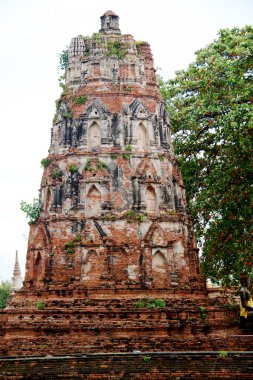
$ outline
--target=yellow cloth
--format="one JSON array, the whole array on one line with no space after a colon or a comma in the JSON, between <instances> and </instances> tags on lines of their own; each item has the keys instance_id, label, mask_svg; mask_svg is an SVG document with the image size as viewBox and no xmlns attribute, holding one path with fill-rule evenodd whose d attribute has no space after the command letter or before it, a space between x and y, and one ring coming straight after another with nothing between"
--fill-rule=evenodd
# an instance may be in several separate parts
<instances>
[{"instance_id":1,"label":"yellow cloth","mask_svg":"<svg viewBox=\"0 0 253 380\"><path fill-rule=\"evenodd\" d=\"M241 317L247 318L248 312L248 310L241 305L240 314ZM245 303L246 305L252 307L253 309L253 300L251 296L250 298L247 302L246 300Z\"/></svg>"}]
</instances>

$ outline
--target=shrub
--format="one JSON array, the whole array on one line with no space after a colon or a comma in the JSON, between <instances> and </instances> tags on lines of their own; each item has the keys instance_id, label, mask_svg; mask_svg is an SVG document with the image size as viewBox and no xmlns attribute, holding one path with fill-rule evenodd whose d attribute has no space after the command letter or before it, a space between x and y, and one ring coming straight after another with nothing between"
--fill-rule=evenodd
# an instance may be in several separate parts
<instances>
[{"instance_id":1,"label":"shrub","mask_svg":"<svg viewBox=\"0 0 253 380\"><path fill-rule=\"evenodd\" d=\"M110 41L108 41L107 44L107 55L110 56L117 56L119 60L120 59L124 58L127 52L126 45L127 44L124 44L119 41L114 41L116 42Z\"/></svg>"},{"instance_id":2,"label":"shrub","mask_svg":"<svg viewBox=\"0 0 253 380\"><path fill-rule=\"evenodd\" d=\"M59 169L55 170L51 175L52 178L54 179L61 178L63 174L61 170Z\"/></svg>"},{"instance_id":3,"label":"shrub","mask_svg":"<svg viewBox=\"0 0 253 380\"><path fill-rule=\"evenodd\" d=\"M166 307L166 302L164 300L160 299L145 299L143 300L139 300L135 302L135 306L139 308L144 308L142 307L151 308L162 308Z\"/></svg>"},{"instance_id":4,"label":"shrub","mask_svg":"<svg viewBox=\"0 0 253 380\"><path fill-rule=\"evenodd\" d=\"M102 161L99 160L97 164L97 168L101 170L104 169L108 170L109 172L109 169L107 165Z\"/></svg>"},{"instance_id":5,"label":"shrub","mask_svg":"<svg viewBox=\"0 0 253 380\"><path fill-rule=\"evenodd\" d=\"M68 254L73 254L75 252L74 248L70 248L65 251L67 255Z\"/></svg>"},{"instance_id":6,"label":"shrub","mask_svg":"<svg viewBox=\"0 0 253 380\"><path fill-rule=\"evenodd\" d=\"M63 117L67 118L71 118L72 120L73 116L73 113L69 111L70 112L65 112L63 113Z\"/></svg>"},{"instance_id":7,"label":"shrub","mask_svg":"<svg viewBox=\"0 0 253 380\"><path fill-rule=\"evenodd\" d=\"M62 101L61 99L57 99L55 102L56 106L56 110L58 111L61 105Z\"/></svg>"},{"instance_id":8,"label":"shrub","mask_svg":"<svg viewBox=\"0 0 253 380\"><path fill-rule=\"evenodd\" d=\"M145 302L143 300L139 300L135 302L135 306L138 308L144 308L145 306Z\"/></svg>"},{"instance_id":9,"label":"shrub","mask_svg":"<svg viewBox=\"0 0 253 380\"><path fill-rule=\"evenodd\" d=\"M228 356L228 352L226 351L219 351L219 355L217 355L221 358L224 358Z\"/></svg>"},{"instance_id":10,"label":"shrub","mask_svg":"<svg viewBox=\"0 0 253 380\"><path fill-rule=\"evenodd\" d=\"M69 169L70 172L73 173L77 173L78 171L78 167L76 165L72 164L70 164Z\"/></svg>"},{"instance_id":11,"label":"shrub","mask_svg":"<svg viewBox=\"0 0 253 380\"><path fill-rule=\"evenodd\" d=\"M65 244L65 249L73 248L74 246L74 242L72 241L69 242Z\"/></svg>"},{"instance_id":12,"label":"shrub","mask_svg":"<svg viewBox=\"0 0 253 380\"><path fill-rule=\"evenodd\" d=\"M200 312L200 316L202 320L205 320L206 318L206 308L201 306L199 308Z\"/></svg>"},{"instance_id":13,"label":"shrub","mask_svg":"<svg viewBox=\"0 0 253 380\"><path fill-rule=\"evenodd\" d=\"M51 164L51 160L49 158L45 158L41 160L41 167L42 165L45 169L46 168Z\"/></svg>"},{"instance_id":14,"label":"shrub","mask_svg":"<svg viewBox=\"0 0 253 380\"><path fill-rule=\"evenodd\" d=\"M82 238L82 236L80 235L76 235L74 239L75 242L81 242Z\"/></svg>"},{"instance_id":15,"label":"shrub","mask_svg":"<svg viewBox=\"0 0 253 380\"><path fill-rule=\"evenodd\" d=\"M64 50L63 50L60 55L59 64L58 68L61 70L65 70L67 67L69 59L68 54L68 48Z\"/></svg>"},{"instance_id":16,"label":"shrub","mask_svg":"<svg viewBox=\"0 0 253 380\"><path fill-rule=\"evenodd\" d=\"M91 164L91 160L89 159L87 159L84 169L87 170L89 170L90 166L91 168L90 162Z\"/></svg>"},{"instance_id":17,"label":"shrub","mask_svg":"<svg viewBox=\"0 0 253 380\"><path fill-rule=\"evenodd\" d=\"M82 105L83 104L87 101L88 97L86 96L79 96L75 98L74 103L78 105Z\"/></svg>"},{"instance_id":18,"label":"shrub","mask_svg":"<svg viewBox=\"0 0 253 380\"><path fill-rule=\"evenodd\" d=\"M133 150L132 149L131 145L127 145L126 147L125 145L125 150L129 151Z\"/></svg>"},{"instance_id":19,"label":"shrub","mask_svg":"<svg viewBox=\"0 0 253 380\"><path fill-rule=\"evenodd\" d=\"M34 198L32 203L30 204L22 200L20 206L21 210L25 213L27 218L29 218L29 224L31 224L35 222L38 218L40 214L42 207L42 205L39 199L36 199Z\"/></svg>"},{"instance_id":20,"label":"shrub","mask_svg":"<svg viewBox=\"0 0 253 380\"><path fill-rule=\"evenodd\" d=\"M46 305L45 301L41 300L42 301L37 301L36 304L37 309L41 310L45 309Z\"/></svg>"}]
</instances>

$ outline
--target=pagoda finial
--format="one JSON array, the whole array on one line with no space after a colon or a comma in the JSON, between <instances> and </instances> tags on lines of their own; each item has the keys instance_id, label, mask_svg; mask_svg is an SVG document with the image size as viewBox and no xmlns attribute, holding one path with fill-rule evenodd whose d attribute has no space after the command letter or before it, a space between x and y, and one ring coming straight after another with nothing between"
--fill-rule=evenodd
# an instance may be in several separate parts
<instances>
[{"instance_id":1,"label":"pagoda finial","mask_svg":"<svg viewBox=\"0 0 253 380\"><path fill-rule=\"evenodd\" d=\"M120 35L121 33L120 29L119 28L119 18L113 11L109 10L108 9L101 17L101 28L99 32L107 34L115 34Z\"/></svg>"},{"instance_id":2,"label":"pagoda finial","mask_svg":"<svg viewBox=\"0 0 253 380\"><path fill-rule=\"evenodd\" d=\"M21 276L21 274L18 258L18 252L16 249L15 263L14 267L13 276Z\"/></svg>"},{"instance_id":3,"label":"pagoda finial","mask_svg":"<svg viewBox=\"0 0 253 380\"><path fill-rule=\"evenodd\" d=\"M23 279L22 278L19 264L18 257L18 252L16 249L15 262L13 274L12 281L12 288L13 290L17 290L21 288L22 286Z\"/></svg>"}]
</instances>

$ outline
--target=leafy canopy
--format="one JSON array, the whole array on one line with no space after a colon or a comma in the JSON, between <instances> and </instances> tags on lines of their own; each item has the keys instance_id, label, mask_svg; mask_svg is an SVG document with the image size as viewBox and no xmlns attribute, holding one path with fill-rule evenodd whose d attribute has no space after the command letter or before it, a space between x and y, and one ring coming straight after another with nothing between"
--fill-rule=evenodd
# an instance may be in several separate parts
<instances>
[{"instance_id":1,"label":"leafy canopy","mask_svg":"<svg viewBox=\"0 0 253 380\"><path fill-rule=\"evenodd\" d=\"M5 282L1 282L0 287L0 309L2 309L6 307L9 297L11 289L11 285L9 281L3 281Z\"/></svg>"},{"instance_id":2,"label":"leafy canopy","mask_svg":"<svg viewBox=\"0 0 253 380\"><path fill-rule=\"evenodd\" d=\"M22 200L20 204L20 208L26 215L26 216L29 220L29 224L31 224L35 222L39 217L40 213L42 209L42 204L40 200L34 198L32 203L30 204Z\"/></svg>"},{"instance_id":3,"label":"leafy canopy","mask_svg":"<svg viewBox=\"0 0 253 380\"><path fill-rule=\"evenodd\" d=\"M241 29L237 28L221 30L216 40L205 48L196 52L196 61L189 65L187 71L177 71L175 79L165 82L160 79L161 90L169 109L175 147L184 179L188 201L189 211L195 223L196 233L199 243L203 244L202 267L205 275L216 281L220 281L225 285L237 283L242 273L252 276L252 266L253 262L252 249L252 235L253 229L252 218L253 166L252 162L253 128L253 26L247 26Z\"/></svg>"}]
</instances>

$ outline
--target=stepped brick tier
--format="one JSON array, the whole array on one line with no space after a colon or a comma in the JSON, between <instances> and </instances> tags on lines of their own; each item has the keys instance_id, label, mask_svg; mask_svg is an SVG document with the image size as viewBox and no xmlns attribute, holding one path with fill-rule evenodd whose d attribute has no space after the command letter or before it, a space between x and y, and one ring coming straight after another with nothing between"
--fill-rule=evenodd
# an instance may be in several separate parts
<instances>
[{"instance_id":1,"label":"stepped brick tier","mask_svg":"<svg viewBox=\"0 0 253 380\"><path fill-rule=\"evenodd\" d=\"M131 35L121 35L117 15L110 11L101 16L101 31L90 37L79 36L72 39L69 47L64 90L57 104L51 135L51 143L41 183L42 210L39 217L30 227L26 265L26 274L23 288L15 293L6 310L0 313L1 327L0 355L35 355L104 352L188 350L250 349L250 338L241 339L236 320L237 312L225 298L211 299L200 276L198 254L191 221L187 213L184 187L173 149L167 112L157 83L152 55L148 43L135 41Z\"/></svg>"},{"instance_id":2,"label":"stepped brick tier","mask_svg":"<svg viewBox=\"0 0 253 380\"><path fill-rule=\"evenodd\" d=\"M205 379L221 380L222 379L233 379L251 380L253 368L252 363L252 352L228 352L224 351L219 353L215 352L186 352L156 353L151 352L119 354L91 354L75 356L66 356L54 357L49 355L39 358L35 357L23 358L7 358L0 361L0 371L3 380L38 379L45 379L49 380L62 379L68 379L75 380L79 379L118 380L145 380L149 379L156 380L177 380L181 379L188 380L192 379L196 380Z\"/></svg>"}]
</instances>

